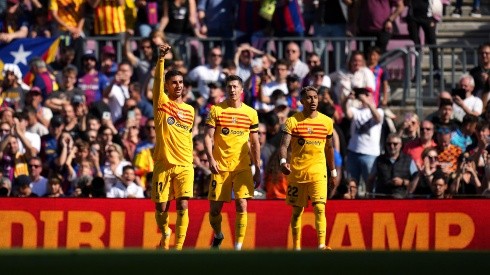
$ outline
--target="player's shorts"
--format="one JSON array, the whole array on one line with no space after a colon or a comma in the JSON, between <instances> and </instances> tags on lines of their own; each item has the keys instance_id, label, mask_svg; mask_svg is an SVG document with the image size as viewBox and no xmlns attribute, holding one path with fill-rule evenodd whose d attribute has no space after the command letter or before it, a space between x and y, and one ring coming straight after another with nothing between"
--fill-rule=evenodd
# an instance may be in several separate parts
<instances>
[{"instance_id":1,"label":"player's shorts","mask_svg":"<svg viewBox=\"0 0 490 275\"><path fill-rule=\"evenodd\" d=\"M327 179L318 181L306 183L289 183L286 196L286 200L287 204L294 206L303 207L308 207L308 197L314 203L326 203L327 197Z\"/></svg>"},{"instance_id":2,"label":"player's shorts","mask_svg":"<svg viewBox=\"0 0 490 275\"><path fill-rule=\"evenodd\" d=\"M234 171L223 171L218 174L212 174L209 188L208 199L212 201L221 201L230 202L232 197L232 190L233 190L235 199L244 199L253 197L254 193L254 186L253 177L251 169L244 169L246 170Z\"/></svg>"},{"instance_id":3,"label":"player's shorts","mask_svg":"<svg viewBox=\"0 0 490 275\"><path fill-rule=\"evenodd\" d=\"M175 198L188 197L193 197L193 192L194 170L192 166L182 166L178 165L172 166L167 170L163 165L155 164L152 180L152 186L151 195L152 201L156 203L167 202Z\"/></svg>"}]
</instances>

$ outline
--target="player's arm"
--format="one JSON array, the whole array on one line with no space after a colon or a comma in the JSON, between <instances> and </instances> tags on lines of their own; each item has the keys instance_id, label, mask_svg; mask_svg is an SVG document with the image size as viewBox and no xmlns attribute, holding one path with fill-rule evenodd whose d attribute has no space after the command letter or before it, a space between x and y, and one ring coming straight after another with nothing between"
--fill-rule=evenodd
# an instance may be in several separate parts
<instances>
[{"instance_id":1,"label":"player's arm","mask_svg":"<svg viewBox=\"0 0 490 275\"><path fill-rule=\"evenodd\" d=\"M325 155L327 163L327 167L330 171L330 177L328 180L328 193L329 197L333 196L337 187L335 178L337 177L337 171L335 167L334 155L333 134L327 136L327 139L325 145Z\"/></svg>"},{"instance_id":2,"label":"player's arm","mask_svg":"<svg viewBox=\"0 0 490 275\"><path fill-rule=\"evenodd\" d=\"M163 112L159 112L157 108L161 108L160 104L165 102L166 96L164 92L164 86L165 82L164 69L165 56L171 48L168 44L164 43L159 46L159 56L158 61L156 65L155 72L155 79L152 91L153 93L153 104L155 120L160 121Z\"/></svg>"},{"instance_id":3,"label":"player's arm","mask_svg":"<svg viewBox=\"0 0 490 275\"><path fill-rule=\"evenodd\" d=\"M219 172L217 163L213 156L212 152L213 148L213 141L215 130L214 126L208 125L206 127L206 131L204 139L205 151L207 155L209 163L209 167L212 173L216 174Z\"/></svg>"},{"instance_id":4,"label":"player's arm","mask_svg":"<svg viewBox=\"0 0 490 275\"><path fill-rule=\"evenodd\" d=\"M282 136L282 137L279 149L280 162L280 166L282 173L286 175L290 174L291 171L289 162L287 160L287 151L290 144L291 138L291 134L288 133L283 131Z\"/></svg>"},{"instance_id":5,"label":"player's arm","mask_svg":"<svg viewBox=\"0 0 490 275\"><path fill-rule=\"evenodd\" d=\"M260 145L259 140L258 133L259 132L255 131L254 132L250 132L250 136L249 136L251 144L251 150L252 160L255 167L254 179L255 185L257 188L259 186L261 181L260 168Z\"/></svg>"}]
</instances>

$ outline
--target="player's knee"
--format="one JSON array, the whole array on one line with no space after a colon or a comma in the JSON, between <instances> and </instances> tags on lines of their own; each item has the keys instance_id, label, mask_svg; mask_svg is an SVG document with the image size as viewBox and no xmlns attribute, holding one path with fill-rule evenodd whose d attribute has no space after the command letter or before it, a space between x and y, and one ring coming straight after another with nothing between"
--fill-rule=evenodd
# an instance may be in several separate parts
<instances>
[{"instance_id":1,"label":"player's knee","mask_svg":"<svg viewBox=\"0 0 490 275\"><path fill-rule=\"evenodd\" d=\"M303 208L301 207L293 207L292 216L293 219L297 219L300 218L303 212Z\"/></svg>"},{"instance_id":2,"label":"player's knee","mask_svg":"<svg viewBox=\"0 0 490 275\"><path fill-rule=\"evenodd\" d=\"M320 215L324 214L325 212L325 204L321 203L316 203L315 205L314 203L314 208L315 214Z\"/></svg>"}]
</instances>

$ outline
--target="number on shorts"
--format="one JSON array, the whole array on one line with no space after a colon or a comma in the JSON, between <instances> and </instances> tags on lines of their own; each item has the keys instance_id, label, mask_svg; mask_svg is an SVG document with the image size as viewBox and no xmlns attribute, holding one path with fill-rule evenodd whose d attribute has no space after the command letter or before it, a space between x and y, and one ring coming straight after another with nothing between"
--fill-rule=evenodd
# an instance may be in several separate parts
<instances>
[{"instance_id":1,"label":"number on shorts","mask_svg":"<svg viewBox=\"0 0 490 275\"><path fill-rule=\"evenodd\" d=\"M297 197L298 195L298 188L293 186L288 186L287 192L288 194L288 196L293 197Z\"/></svg>"},{"instance_id":2,"label":"number on shorts","mask_svg":"<svg viewBox=\"0 0 490 275\"><path fill-rule=\"evenodd\" d=\"M215 190L217 185L216 179L215 181L214 179L211 183L211 186L213 190Z\"/></svg>"},{"instance_id":3,"label":"number on shorts","mask_svg":"<svg viewBox=\"0 0 490 275\"><path fill-rule=\"evenodd\" d=\"M160 193L162 192L163 188L163 182L158 182L158 189Z\"/></svg>"}]
</instances>

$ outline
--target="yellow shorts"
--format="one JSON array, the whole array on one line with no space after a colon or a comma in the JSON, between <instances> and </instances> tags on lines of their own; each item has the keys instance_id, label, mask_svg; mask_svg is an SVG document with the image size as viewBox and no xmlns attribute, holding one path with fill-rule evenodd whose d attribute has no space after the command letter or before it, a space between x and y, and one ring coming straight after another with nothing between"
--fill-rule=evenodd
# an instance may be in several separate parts
<instances>
[{"instance_id":1,"label":"yellow shorts","mask_svg":"<svg viewBox=\"0 0 490 275\"><path fill-rule=\"evenodd\" d=\"M212 174L209 188L208 199L212 201L223 201L227 202L231 201L231 195L232 189L236 199L244 199L253 197L254 193L254 188L253 177L251 169L246 169L239 171L224 171L217 174Z\"/></svg>"},{"instance_id":2,"label":"yellow shorts","mask_svg":"<svg viewBox=\"0 0 490 275\"><path fill-rule=\"evenodd\" d=\"M287 191L286 200L287 204L294 206L303 207L307 207L309 197L312 203L326 203L327 197L327 180L318 181L307 183L289 183Z\"/></svg>"},{"instance_id":3,"label":"yellow shorts","mask_svg":"<svg viewBox=\"0 0 490 275\"><path fill-rule=\"evenodd\" d=\"M193 192L194 170L192 166L173 166L169 169L165 169L163 165L155 164L152 182L152 188L151 193L152 201L158 203L163 202L167 202L175 198L188 197L193 197Z\"/></svg>"}]
</instances>

